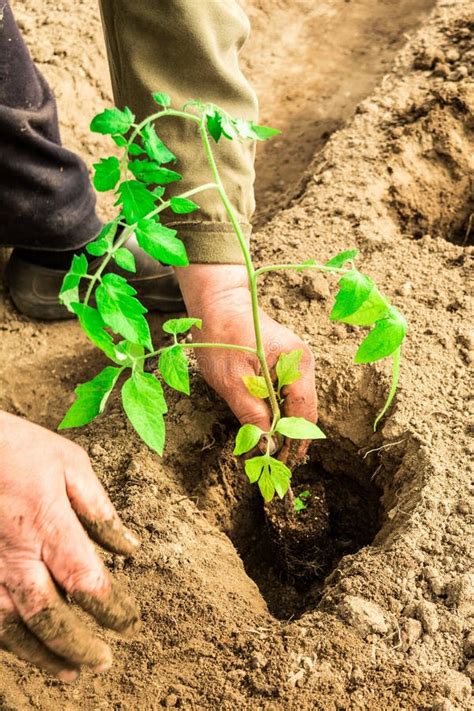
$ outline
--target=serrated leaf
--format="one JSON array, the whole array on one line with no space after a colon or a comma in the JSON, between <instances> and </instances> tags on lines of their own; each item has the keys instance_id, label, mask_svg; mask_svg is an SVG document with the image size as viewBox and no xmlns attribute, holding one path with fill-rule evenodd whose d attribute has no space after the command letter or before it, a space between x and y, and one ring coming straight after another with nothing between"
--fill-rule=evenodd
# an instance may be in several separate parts
<instances>
[{"instance_id":1,"label":"serrated leaf","mask_svg":"<svg viewBox=\"0 0 474 711\"><path fill-rule=\"evenodd\" d=\"M367 299L363 302L362 306L358 309L354 313L338 320L351 325L362 326L370 326L387 314L389 308L389 304L385 298L380 293L376 287L374 286Z\"/></svg>"},{"instance_id":2,"label":"serrated leaf","mask_svg":"<svg viewBox=\"0 0 474 711\"><path fill-rule=\"evenodd\" d=\"M141 133L144 148L148 156L153 160L160 164L164 164L176 160L175 156L165 145L158 136L152 124L147 124L144 128Z\"/></svg>"},{"instance_id":3,"label":"serrated leaf","mask_svg":"<svg viewBox=\"0 0 474 711\"><path fill-rule=\"evenodd\" d=\"M287 492L290 484L291 472L284 463L267 455L251 458L245 462L245 470L250 482L254 483L258 482L259 487L263 497L267 502L272 501L275 490L282 499Z\"/></svg>"},{"instance_id":4,"label":"serrated leaf","mask_svg":"<svg viewBox=\"0 0 474 711\"><path fill-rule=\"evenodd\" d=\"M106 253L113 243L117 230L118 225L116 221L111 221L103 226L101 231L95 240L86 245L86 251L93 256L102 256Z\"/></svg>"},{"instance_id":5,"label":"serrated leaf","mask_svg":"<svg viewBox=\"0 0 474 711\"><path fill-rule=\"evenodd\" d=\"M239 430L236 437L236 441L233 454L237 456L252 450L258 443L263 433L261 429L255 425L251 424L244 424Z\"/></svg>"},{"instance_id":6,"label":"serrated leaf","mask_svg":"<svg viewBox=\"0 0 474 711\"><path fill-rule=\"evenodd\" d=\"M166 383L171 387L189 396L190 390L189 381L188 360L182 348L178 345L165 350L160 356L158 367L161 375Z\"/></svg>"},{"instance_id":7,"label":"serrated leaf","mask_svg":"<svg viewBox=\"0 0 474 711\"><path fill-rule=\"evenodd\" d=\"M165 440L165 424L163 416L167 409L162 387L158 380L151 374L142 372L136 370L124 384L122 390L122 403L127 416L137 433L150 448L162 456Z\"/></svg>"},{"instance_id":8,"label":"serrated leaf","mask_svg":"<svg viewBox=\"0 0 474 711\"><path fill-rule=\"evenodd\" d=\"M140 246L149 254L160 262L174 266L187 266L189 263L184 243L176 237L177 232L157 222L149 220L143 220L138 223L136 231L137 240Z\"/></svg>"},{"instance_id":9,"label":"serrated leaf","mask_svg":"<svg viewBox=\"0 0 474 711\"><path fill-rule=\"evenodd\" d=\"M122 111L117 108L110 109L106 109L101 113L95 116L92 121L90 127L91 131L103 134L118 134L123 135L130 129L136 118L127 106L126 108Z\"/></svg>"},{"instance_id":10,"label":"serrated leaf","mask_svg":"<svg viewBox=\"0 0 474 711\"><path fill-rule=\"evenodd\" d=\"M386 317L376 322L375 326L369 333L361 344L355 356L354 362L360 364L374 362L391 355L398 349L405 337L407 329L407 324L405 319L395 307L391 306Z\"/></svg>"},{"instance_id":11,"label":"serrated leaf","mask_svg":"<svg viewBox=\"0 0 474 711\"><path fill-rule=\"evenodd\" d=\"M137 343L152 351L152 346L149 326L143 315L148 310L133 296L138 292L130 286L124 278L116 274L105 274L95 293L98 310L103 320L112 330L121 335L127 340Z\"/></svg>"},{"instance_id":12,"label":"serrated leaf","mask_svg":"<svg viewBox=\"0 0 474 711\"><path fill-rule=\"evenodd\" d=\"M311 422L301 417L285 417L280 419L276 426L275 430L284 436L294 439L323 439L327 437L318 426Z\"/></svg>"},{"instance_id":13,"label":"serrated leaf","mask_svg":"<svg viewBox=\"0 0 474 711\"><path fill-rule=\"evenodd\" d=\"M215 111L207 115L207 129L209 133L215 141L217 143L221 137L223 132L222 130L221 117L219 112Z\"/></svg>"},{"instance_id":14,"label":"serrated leaf","mask_svg":"<svg viewBox=\"0 0 474 711\"><path fill-rule=\"evenodd\" d=\"M81 327L92 342L105 353L108 357L117 362L115 350L115 345L112 337L105 329L106 325L102 318L97 310L87 305L80 303L73 303L71 306L72 310L78 317Z\"/></svg>"},{"instance_id":15,"label":"serrated leaf","mask_svg":"<svg viewBox=\"0 0 474 711\"><path fill-rule=\"evenodd\" d=\"M166 108L170 106L171 104L171 98L167 93L161 92L156 92L151 95L157 104Z\"/></svg>"},{"instance_id":16,"label":"serrated leaf","mask_svg":"<svg viewBox=\"0 0 474 711\"><path fill-rule=\"evenodd\" d=\"M132 252L128 248L122 247L113 252L113 257L118 266L127 271L132 272L136 272L136 267L135 258Z\"/></svg>"},{"instance_id":17,"label":"serrated leaf","mask_svg":"<svg viewBox=\"0 0 474 711\"><path fill-rule=\"evenodd\" d=\"M339 282L339 291L336 297L335 303L330 315L330 319L339 321L356 312L368 298L374 287L374 282L368 277L354 270L348 273L341 278Z\"/></svg>"},{"instance_id":18,"label":"serrated leaf","mask_svg":"<svg viewBox=\"0 0 474 711\"><path fill-rule=\"evenodd\" d=\"M299 367L302 356L302 350L295 350L286 354L281 352L276 365L276 372L278 380L278 391L280 392L283 387L287 385L290 385L301 378L301 374Z\"/></svg>"},{"instance_id":19,"label":"serrated leaf","mask_svg":"<svg viewBox=\"0 0 474 711\"><path fill-rule=\"evenodd\" d=\"M155 161L137 160L135 161L131 161L128 166L130 170L137 179L149 184L159 184L164 185L179 181L183 178L181 175L175 171L162 167Z\"/></svg>"},{"instance_id":20,"label":"serrated leaf","mask_svg":"<svg viewBox=\"0 0 474 711\"><path fill-rule=\"evenodd\" d=\"M151 212L155 207L155 197L142 183L133 180L129 180L121 183L118 188L117 192L119 196L116 205L122 204L122 211L128 224L134 224Z\"/></svg>"},{"instance_id":21,"label":"serrated leaf","mask_svg":"<svg viewBox=\"0 0 474 711\"><path fill-rule=\"evenodd\" d=\"M279 497L284 498L290 486L291 474L291 470L282 462L270 456L270 475L272 483Z\"/></svg>"},{"instance_id":22,"label":"serrated leaf","mask_svg":"<svg viewBox=\"0 0 474 711\"><path fill-rule=\"evenodd\" d=\"M349 250L343 251L327 261L324 266L328 267L339 268L343 267L346 262L355 259L359 253L359 249L351 249Z\"/></svg>"},{"instance_id":23,"label":"serrated leaf","mask_svg":"<svg viewBox=\"0 0 474 711\"><path fill-rule=\"evenodd\" d=\"M258 140L263 141L267 140L276 135L280 134L281 132L280 130L265 126L263 126L252 123L251 126L251 131L254 138Z\"/></svg>"},{"instance_id":24,"label":"serrated leaf","mask_svg":"<svg viewBox=\"0 0 474 711\"><path fill-rule=\"evenodd\" d=\"M92 164L95 169L93 184L97 191L104 192L115 188L120 178L121 173L119 160L115 157L110 157L105 159L101 159L99 163Z\"/></svg>"},{"instance_id":25,"label":"serrated leaf","mask_svg":"<svg viewBox=\"0 0 474 711\"><path fill-rule=\"evenodd\" d=\"M250 394L257 398L264 399L269 397L268 389L265 380L263 376L257 376L253 375L251 376L242 376L242 380L243 380L246 387Z\"/></svg>"},{"instance_id":26,"label":"serrated leaf","mask_svg":"<svg viewBox=\"0 0 474 711\"><path fill-rule=\"evenodd\" d=\"M76 399L68 411L60 424L58 429L62 429L76 427L80 427L90 422L97 416L103 412L108 398L122 370L123 369L108 366L90 381L78 386L75 391Z\"/></svg>"},{"instance_id":27,"label":"serrated leaf","mask_svg":"<svg viewBox=\"0 0 474 711\"><path fill-rule=\"evenodd\" d=\"M202 320L200 319L189 317L183 317L185 318L174 319L170 319L163 323L162 327L165 332L172 334L177 334L184 333L188 331L193 327L202 328Z\"/></svg>"},{"instance_id":28,"label":"serrated leaf","mask_svg":"<svg viewBox=\"0 0 474 711\"><path fill-rule=\"evenodd\" d=\"M196 203L191 200L183 198L177 197L172 197L170 201L170 206L172 211L177 214L187 214L199 209L199 207Z\"/></svg>"},{"instance_id":29,"label":"serrated leaf","mask_svg":"<svg viewBox=\"0 0 474 711\"><path fill-rule=\"evenodd\" d=\"M59 299L64 306L70 311L73 312L72 303L79 301L79 285L82 277L86 275L88 270L88 261L84 253L79 255L74 255L72 261L71 266L64 278L62 284L59 294Z\"/></svg>"}]
</instances>

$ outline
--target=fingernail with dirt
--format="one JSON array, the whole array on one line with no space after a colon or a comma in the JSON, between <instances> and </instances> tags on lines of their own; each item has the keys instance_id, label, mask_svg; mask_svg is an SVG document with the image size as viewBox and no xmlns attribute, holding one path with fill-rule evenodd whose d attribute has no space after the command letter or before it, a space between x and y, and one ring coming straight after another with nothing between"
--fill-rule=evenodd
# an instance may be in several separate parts
<instances>
[{"instance_id":1,"label":"fingernail with dirt","mask_svg":"<svg viewBox=\"0 0 474 711\"><path fill-rule=\"evenodd\" d=\"M124 528L124 536L130 543L133 547L137 548L141 545L141 541L140 540L130 529L126 528Z\"/></svg>"},{"instance_id":2,"label":"fingernail with dirt","mask_svg":"<svg viewBox=\"0 0 474 711\"><path fill-rule=\"evenodd\" d=\"M83 516L79 516L81 522L91 538L93 540L105 549L117 554L128 555L132 555L141 543L134 533L125 527L117 520L109 520L105 521L97 520L90 520Z\"/></svg>"}]
</instances>

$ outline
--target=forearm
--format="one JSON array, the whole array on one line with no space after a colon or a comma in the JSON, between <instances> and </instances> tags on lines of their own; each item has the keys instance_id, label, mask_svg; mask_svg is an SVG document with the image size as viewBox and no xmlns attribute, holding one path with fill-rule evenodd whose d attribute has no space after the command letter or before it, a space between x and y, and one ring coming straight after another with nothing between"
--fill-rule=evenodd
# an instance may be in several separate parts
<instances>
[{"instance_id":1,"label":"forearm","mask_svg":"<svg viewBox=\"0 0 474 711\"><path fill-rule=\"evenodd\" d=\"M248 34L248 21L235 0L142 0L132 3L122 0L101 0L115 99L119 106L129 105L140 119L156 110L150 93L158 90L168 92L175 106L181 106L193 96L220 106L233 115L257 121L257 103L255 95L239 68L238 53ZM201 263L242 263L242 255L224 207L214 191L207 191L199 195L200 211L188 216L163 215L163 221L178 230L178 235L185 241L190 261ZM224 185L246 236L250 236L250 223L254 208L254 144L248 141L229 141L221 139L218 150L219 168ZM198 130L194 124L173 119L160 121L159 134L178 159L177 169L183 174L183 179L171 192L180 193L208 182L210 178L209 168L205 159Z\"/></svg>"}]
</instances>

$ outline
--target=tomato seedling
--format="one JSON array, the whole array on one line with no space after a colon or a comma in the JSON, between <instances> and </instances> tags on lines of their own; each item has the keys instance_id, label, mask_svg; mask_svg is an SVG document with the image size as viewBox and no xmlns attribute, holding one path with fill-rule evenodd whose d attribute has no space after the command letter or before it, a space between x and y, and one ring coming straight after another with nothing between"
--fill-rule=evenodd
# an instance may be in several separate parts
<instances>
[{"instance_id":1,"label":"tomato seedling","mask_svg":"<svg viewBox=\"0 0 474 711\"><path fill-rule=\"evenodd\" d=\"M190 101L180 110L172 109L170 97L161 92L152 96L160 109L138 124L130 109L107 109L93 119L90 129L102 134L108 134L123 151L121 160L114 156L101 159L95 166L94 185L98 191L114 191L118 209L116 217L104 226L98 237L85 248L90 254L103 259L92 274L85 254L75 255L60 292L61 302L75 314L88 337L113 363L88 382L76 388L76 398L60 425L60 429L83 426L103 412L110 394L122 375L126 376L121 388L123 408L133 427L146 444L161 455L165 444L165 416L167 408L162 382L186 395L190 393L187 350L198 348L230 348L251 352L259 361L261 374L244 376L245 386L254 397L268 400L272 415L271 429L265 432L253 424L244 424L237 433L234 455L249 453L260 444L262 454L246 459L245 470L251 483L257 483L265 501L271 501L275 494L283 498L290 487L291 470L270 453L274 435L297 439L318 439L326 437L317 425L302 418L281 416L285 388L300 379L301 350L281 354L276 365L277 384L273 383L263 346L258 306L258 280L265 273L283 270L316 270L339 277L339 288L330 316L331 320L371 329L360 345L355 356L355 363L371 363L387 357L392 357L392 384L385 404L375 423L374 428L392 403L398 380L401 348L406 332L406 320L378 290L373 281L355 268L354 261L358 253L355 249L344 251L323 264L310 260L297 264L280 264L255 267L235 212L224 187L214 155L211 140L267 140L280 131L241 119L234 119L216 105ZM105 270L112 260L125 271L135 272L134 257L125 245L133 232L142 249L162 263L178 267L188 266L187 250L175 231L160 222L160 214L168 209L179 215L199 210L193 199L206 190L215 190L223 204L241 249L247 271L252 302L255 345L247 347L220 343L190 343L182 338L193 328L202 328L201 320L191 317L166 320L162 329L173 337L173 344L156 349L153 345L144 307L136 297L136 292L123 276ZM165 117L192 122L200 135L204 154L210 169L210 182L167 199L165 186L180 180L182 176L168 166L177 160L156 133L155 123ZM144 372L144 361L158 356L158 367L154 373ZM307 505L301 494L297 506L301 510Z\"/></svg>"}]
</instances>

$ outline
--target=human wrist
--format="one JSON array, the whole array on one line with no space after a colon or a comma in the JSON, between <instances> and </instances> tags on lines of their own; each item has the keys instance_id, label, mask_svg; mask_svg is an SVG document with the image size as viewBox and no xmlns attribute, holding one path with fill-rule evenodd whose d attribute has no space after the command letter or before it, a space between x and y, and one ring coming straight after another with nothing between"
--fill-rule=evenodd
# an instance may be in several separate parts
<instances>
[{"instance_id":1,"label":"human wrist","mask_svg":"<svg viewBox=\"0 0 474 711\"><path fill-rule=\"evenodd\" d=\"M176 273L186 307L189 314L202 318L217 308L223 312L232 308L234 304L239 303L243 305L250 302L250 294L248 286L248 275L244 265L193 264L187 267L176 269Z\"/></svg>"}]
</instances>

